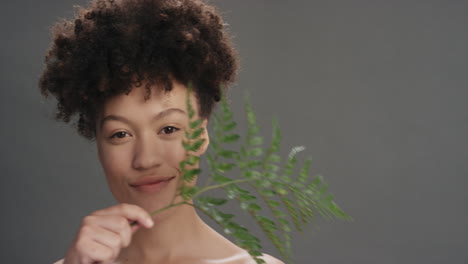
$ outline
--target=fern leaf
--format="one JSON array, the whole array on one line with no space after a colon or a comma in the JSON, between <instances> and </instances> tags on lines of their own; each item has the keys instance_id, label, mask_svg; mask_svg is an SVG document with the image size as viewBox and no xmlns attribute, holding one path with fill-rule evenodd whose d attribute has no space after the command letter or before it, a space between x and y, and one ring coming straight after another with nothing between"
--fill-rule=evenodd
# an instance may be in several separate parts
<instances>
[{"instance_id":1,"label":"fern leaf","mask_svg":"<svg viewBox=\"0 0 468 264\"><path fill-rule=\"evenodd\" d=\"M260 240L244 227L234 221L234 215L222 212L218 207L223 206L231 200L238 202L241 209L251 215L266 236L278 250L288 263L292 263L291 247L292 235L292 223L297 231L303 231L305 224L311 223L317 214L328 219L351 219L334 201L334 197L329 191L328 185L320 174L312 179L309 174L312 160L307 159L302 168L298 172L298 153L304 150L303 145L292 148L284 164L280 166L281 158L278 153L281 139L281 132L277 121L273 119L271 144L266 149L262 147L264 141L257 123L256 116L246 96L245 106L247 121L247 130L244 144L240 144L239 151L224 148L224 145L238 142L241 136L234 131L237 125L229 108L226 98L222 96L220 114L214 113L212 117L212 131L210 139L209 152L206 154L210 175L204 188L186 186L184 182L190 182L202 171L198 168L193 168L199 161L199 157L187 154L185 160L180 163L184 185L180 187L178 195L182 196L186 204L194 206L212 219L221 226L224 233L234 238L236 244L248 251L256 263L265 263L259 258L261 247ZM199 139L203 132L202 120L195 120L195 112L190 103L189 97L191 90L191 84L189 84L187 103L189 119L188 127L185 133L186 140L182 143L187 153L198 151L205 139ZM226 196L222 198L199 195L214 188L221 188L226 192ZM241 174L233 179L227 176L227 172L233 171L237 166ZM273 217L266 217L263 211L262 202L267 206ZM195 204L187 203L192 198ZM240 184L244 184L252 190L245 188Z\"/></svg>"}]
</instances>

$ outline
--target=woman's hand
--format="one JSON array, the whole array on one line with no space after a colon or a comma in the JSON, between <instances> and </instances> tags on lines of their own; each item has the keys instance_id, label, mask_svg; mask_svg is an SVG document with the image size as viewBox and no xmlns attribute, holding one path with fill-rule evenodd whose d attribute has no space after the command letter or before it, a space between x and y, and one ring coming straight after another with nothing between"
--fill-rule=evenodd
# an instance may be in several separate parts
<instances>
[{"instance_id":1,"label":"woman's hand","mask_svg":"<svg viewBox=\"0 0 468 264\"><path fill-rule=\"evenodd\" d=\"M124 203L100 210L96 211L89 215L83 218L81 225L73 242L67 252L64 260L64 264L91 264L95 263L104 264L112 264L117 258L121 249L126 247L130 244L132 234L138 229L140 225L146 228L151 228L154 223L150 215L145 210L138 206ZM136 225L132 226L129 224L134 221L138 221Z\"/></svg>"}]
</instances>

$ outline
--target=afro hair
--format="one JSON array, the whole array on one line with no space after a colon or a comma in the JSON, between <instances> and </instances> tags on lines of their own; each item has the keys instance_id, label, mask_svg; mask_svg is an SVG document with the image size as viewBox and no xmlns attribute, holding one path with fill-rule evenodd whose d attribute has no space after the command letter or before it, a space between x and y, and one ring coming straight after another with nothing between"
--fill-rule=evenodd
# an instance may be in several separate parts
<instances>
[{"instance_id":1,"label":"afro hair","mask_svg":"<svg viewBox=\"0 0 468 264\"><path fill-rule=\"evenodd\" d=\"M39 87L45 98L51 93L57 100L56 119L69 123L74 116L78 117L76 125L79 134L90 140L94 140L96 135L96 119L103 105L110 97L121 94L128 94L134 86L138 87L145 83L146 95L148 99L153 84L165 91L172 90L172 78L185 85L192 84L198 103L200 116L208 118L222 95L222 89L235 81L238 64L237 54L230 41L230 36L225 32L223 20L214 7L199 0L100 0L90 2L87 7L79 7L74 19L58 21L51 29L53 41L45 57L45 68L39 80Z\"/></svg>"}]
</instances>

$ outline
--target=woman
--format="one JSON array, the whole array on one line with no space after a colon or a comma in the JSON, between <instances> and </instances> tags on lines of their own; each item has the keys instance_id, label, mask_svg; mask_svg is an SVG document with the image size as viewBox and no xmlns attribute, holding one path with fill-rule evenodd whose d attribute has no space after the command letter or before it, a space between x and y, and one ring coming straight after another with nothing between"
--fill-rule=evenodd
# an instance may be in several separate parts
<instances>
[{"instance_id":1,"label":"woman","mask_svg":"<svg viewBox=\"0 0 468 264\"><path fill-rule=\"evenodd\" d=\"M192 105L196 106L196 116L204 120L202 126L206 128L209 117L222 92L219 88L234 81L238 63L235 52L223 28L222 20L212 7L200 1L168 0L129 0L109 1L94 1L87 7L79 8L75 20L58 22L53 28L53 43L46 57L46 67L41 77L40 88L43 96L54 95L58 101L57 119L70 122L73 116L78 115L76 127L80 135L96 142L100 162L104 170L110 190L119 204L93 212L84 218L74 240L62 260L56 262L67 264L116 263L170 263L211 263L236 264L255 263L248 253L219 234L203 222L191 205L179 205L154 216L148 214L182 198L175 194L182 181L179 166L186 154L181 144L188 121L186 100L188 83L193 84L194 93L190 93ZM207 140L195 155L203 155L209 144L207 129L201 136ZM284 263L264 253L263 259L270 264ZM196 184L196 178L190 184Z\"/></svg>"}]
</instances>

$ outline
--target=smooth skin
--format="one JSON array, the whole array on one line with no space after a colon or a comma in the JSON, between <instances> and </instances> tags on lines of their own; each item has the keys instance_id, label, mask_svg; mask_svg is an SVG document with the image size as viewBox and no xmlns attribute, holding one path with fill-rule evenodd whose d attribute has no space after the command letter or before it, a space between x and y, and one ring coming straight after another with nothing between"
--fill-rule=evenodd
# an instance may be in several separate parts
<instances>
[{"instance_id":1,"label":"smooth skin","mask_svg":"<svg viewBox=\"0 0 468 264\"><path fill-rule=\"evenodd\" d=\"M144 101L144 87L134 87L128 95L119 95L109 99L105 104L102 115L98 118L96 138L99 160L103 168L109 188L119 204L94 212L84 218L73 242L66 254L63 264L121 264L125 263L152 264L158 263L173 264L256 264L248 253L209 227L198 215L193 206L183 205L173 207L152 217L148 213L183 200L179 196L175 198L177 189L182 182L179 164L185 157L186 153L182 145L188 121L186 103L187 87L173 80L173 89L166 93L154 88L149 99ZM175 177L166 187L157 192L147 193L139 192L129 184L145 176ZM204 133L205 143L195 154L201 156L206 150L209 143L208 133L206 129ZM283 262L267 254L262 255L267 264L284 264ZM197 106L197 100L192 92L191 101L193 106ZM130 226L132 221L137 221L138 225ZM197 178L188 185L195 185ZM206 118L202 125L207 128Z\"/></svg>"},{"instance_id":2,"label":"smooth skin","mask_svg":"<svg viewBox=\"0 0 468 264\"><path fill-rule=\"evenodd\" d=\"M86 263L114 263L121 249L130 245L132 235L141 227L150 228L155 224L148 213L138 206L129 204L119 204L108 208L96 211L89 215L83 218L80 228L72 245L65 256L63 264ZM138 224L131 227L128 222L129 220L138 221Z\"/></svg>"}]
</instances>

